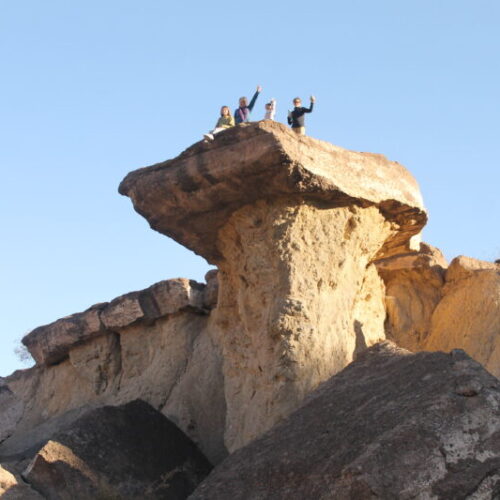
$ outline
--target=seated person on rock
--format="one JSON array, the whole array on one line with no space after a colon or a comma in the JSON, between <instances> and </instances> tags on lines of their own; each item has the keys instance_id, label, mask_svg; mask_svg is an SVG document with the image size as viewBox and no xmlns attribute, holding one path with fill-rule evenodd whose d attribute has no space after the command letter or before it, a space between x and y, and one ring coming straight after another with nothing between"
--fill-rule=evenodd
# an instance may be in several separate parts
<instances>
[{"instance_id":1,"label":"seated person on rock","mask_svg":"<svg viewBox=\"0 0 500 500\"><path fill-rule=\"evenodd\" d=\"M220 117L217 122L215 128L207 134L204 134L204 138L207 140L214 140L214 135L228 128L233 127L235 123L234 119L228 106L222 106L220 112Z\"/></svg>"}]
</instances>

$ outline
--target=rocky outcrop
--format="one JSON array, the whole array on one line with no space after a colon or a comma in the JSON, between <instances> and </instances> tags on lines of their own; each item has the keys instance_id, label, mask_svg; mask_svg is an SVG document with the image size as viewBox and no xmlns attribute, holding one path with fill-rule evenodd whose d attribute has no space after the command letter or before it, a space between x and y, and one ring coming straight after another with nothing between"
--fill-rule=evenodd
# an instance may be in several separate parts
<instances>
[{"instance_id":1,"label":"rocky outcrop","mask_svg":"<svg viewBox=\"0 0 500 500\"><path fill-rule=\"evenodd\" d=\"M139 322L146 323L151 323L160 318L188 308L198 312L206 312L210 306L206 305L204 301L205 286L189 279L172 279L159 282L144 290L126 294L115 299L109 303L96 304L85 311L58 320L48 325L37 328L24 337L22 341L38 364L55 364L66 358L72 348L85 343L95 338Z\"/></svg>"},{"instance_id":2,"label":"rocky outcrop","mask_svg":"<svg viewBox=\"0 0 500 500\"><path fill-rule=\"evenodd\" d=\"M418 252L406 253L377 261L377 269L385 284L385 301L387 313L386 328L387 337L402 347L415 352L421 350L424 342L429 334L432 315L443 294L444 279L447 263L439 250L423 243Z\"/></svg>"},{"instance_id":3,"label":"rocky outcrop","mask_svg":"<svg viewBox=\"0 0 500 500\"><path fill-rule=\"evenodd\" d=\"M194 500L211 499L296 499L313 498L332 499L413 498L468 499L497 498L500 493L500 382L462 352L412 354L387 343L382 343L361 354L358 360L323 385L309 397L304 406L262 437L231 455L211 473L190 498Z\"/></svg>"},{"instance_id":4,"label":"rocky outcrop","mask_svg":"<svg viewBox=\"0 0 500 500\"><path fill-rule=\"evenodd\" d=\"M97 333L95 328L85 328L89 323L82 319L87 313L76 314L35 330L28 343L34 353L40 353L39 364L31 369L17 372L3 380L0 392L0 424L0 461L26 456L25 452L44 441L58 429L78 417L86 409L98 406L122 404L138 398L143 399L168 417L199 445L203 452L216 464L227 454L223 440L226 408L224 396L221 354L210 334L210 307L205 300L205 286L186 280L169 280L152 286L145 291L131 293L112 301L108 305L92 307L89 311L99 311L98 319L103 326ZM155 310L164 314L157 319L145 318L139 297L147 294L154 299ZM57 354L57 364L47 364L47 360L54 359Z\"/></svg>"},{"instance_id":5,"label":"rocky outcrop","mask_svg":"<svg viewBox=\"0 0 500 500\"><path fill-rule=\"evenodd\" d=\"M214 143L194 145L175 159L130 173L120 185L120 192L131 198L137 211L147 218L153 228L175 239L219 267L219 295L217 308L213 312L213 338L222 351L225 395L227 407L225 443L230 451L250 441L296 407L307 393L350 362L356 352L385 336L380 314L371 322L362 312L366 310L382 311L382 284L369 267L374 260L409 248L409 241L425 225L426 217L417 183L404 168L380 155L351 152L308 137L298 137L280 123L261 122L235 127L219 135Z\"/></svg>"},{"instance_id":6,"label":"rocky outcrop","mask_svg":"<svg viewBox=\"0 0 500 500\"><path fill-rule=\"evenodd\" d=\"M321 382L351 362L359 343L367 345L384 338L383 321L378 324L377 331L365 336L362 318L356 316L355 304L370 276L366 268L390 231L381 214L373 207L362 209L355 207L326 210L307 203L297 207L280 200L276 202L263 202L241 208L219 234L227 260L219 265L220 300L214 314L219 329L218 342L223 352L227 416L226 445L231 451L253 439L299 405L303 398ZM373 286L372 301L383 307L383 295ZM261 220L261 224L255 225L256 218Z\"/></svg>"},{"instance_id":7,"label":"rocky outcrop","mask_svg":"<svg viewBox=\"0 0 500 500\"><path fill-rule=\"evenodd\" d=\"M211 469L211 465L188 438L164 416L142 401L137 400L123 406L115 407L106 406L86 413L67 428L57 433L40 449L23 474L26 481L47 499L133 498L166 499L179 499L186 498Z\"/></svg>"},{"instance_id":8,"label":"rocky outcrop","mask_svg":"<svg viewBox=\"0 0 500 500\"><path fill-rule=\"evenodd\" d=\"M481 363L493 374L500 378L500 265L460 256L452 261L446 273L446 280L443 297L435 309L430 326L429 336L421 347L428 350L447 350L458 347L465 350L468 354Z\"/></svg>"},{"instance_id":9,"label":"rocky outcrop","mask_svg":"<svg viewBox=\"0 0 500 500\"><path fill-rule=\"evenodd\" d=\"M16 396L9 387L4 379L0 378L0 443L13 433L23 414L25 406L23 400Z\"/></svg>"},{"instance_id":10,"label":"rocky outcrop","mask_svg":"<svg viewBox=\"0 0 500 500\"><path fill-rule=\"evenodd\" d=\"M494 263L481 261L467 257L459 256L453 260L449 267L439 251L427 245L422 245L420 252L408 253L377 261L377 269L385 284L386 292L385 300L387 313L386 328L387 337L403 347L416 352L421 350L446 351L456 348L464 350L493 374L500 378L500 266Z\"/></svg>"},{"instance_id":11,"label":"rocky outcrop","mask_svg":"<svg viewBox=\"0 0 500 500\"><path fill-rule=\"evenodd\" d=\"M385 343L366 352L369 347L388 338L411 351L463 348L495 374L500 374L500 295L499 266L461 257L449 266L438 250L419 242L426 217L417 183L404 167L379 155L354 152L296 134L276 122L242 124L219 134L213 142L195 144L177 158L130 173L119 187L153 228L178 241L219 267L208 272L205 286L185 279L167 280L38 328L23 339L38 365L0 380L0 462L6 467L1 479L13 494L18 487L30 488L16 474L37 454L24 476L49 497L60 495L59 484L70 484L65 495L134 497L136 485L159 496L187 470L181 463L162 473L161 458L149 467L148 486L140 469L149 459L130 448L113 448L119 437L106 444L124 422L116 406L141 398L179 427L215 465L236 451L195 494L195 498L488 498L499 494L499 383L461 352L412 354ZM120 473L129 469L143 477L132 483ZM311 391L343 369L309 399ZM193 476L189 470L179 483L185 484ZM277 424L264 438L253 441ZM304 407L282 422L307 400Z\"/></svg>"}]
</instances>

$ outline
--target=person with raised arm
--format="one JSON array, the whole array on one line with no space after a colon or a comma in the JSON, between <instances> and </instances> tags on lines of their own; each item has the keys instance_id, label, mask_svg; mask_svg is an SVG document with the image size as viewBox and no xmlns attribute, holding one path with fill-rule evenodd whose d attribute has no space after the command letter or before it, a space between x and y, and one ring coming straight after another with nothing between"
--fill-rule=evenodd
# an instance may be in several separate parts
<instances>
[{"instance_id":1,"label":"person with raised arm","mask_svg":"<svg viewBox=\"0 0 500 500\"><path fill-rule=\"evenodd\" d=\"M315 97L311 95L310 100L310 107L308 108L302 107L301 99L297 97L293 99L294 109L288 112L288 124L291 125L292 130L299 135L305 135L305 113L309 113L312 112L315 101Z\"/></svg>"},{"instance_id":2,"label":"person with raised arm","mask_svg":"<svg viewBox=\"0 0 500 500\"><path fill-rule=\"evenodd\" d=\"M262 91L262 87L259 85L249 104L246 97L241 97L239 100L239 106L236 110L234 114L235 123L237 124L247 122L249 121L250 114L261 91Z\"/></svg>"},{"instance_id":3,"label":"person with raised arm","mask_svg":"<svg viewBox=\"0 0 500 500\"><path fill-rule=\"evenodd\" d=\"M276 100L277 99L273 98L269 102L265 104L265 114L264 119L267 120L274 120L276 112Z\"/></svg>"}]
</instances>

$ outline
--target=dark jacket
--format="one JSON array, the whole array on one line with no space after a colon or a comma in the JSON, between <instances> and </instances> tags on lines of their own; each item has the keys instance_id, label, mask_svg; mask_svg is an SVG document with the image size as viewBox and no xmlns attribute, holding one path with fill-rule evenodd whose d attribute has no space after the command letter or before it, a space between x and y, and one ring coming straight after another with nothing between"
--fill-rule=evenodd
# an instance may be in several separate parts
<instances>
[{"instance_id":1,"label":"dark jacket","mask_svg":"<svg viewBox=\"0 0 500 500\"><path fill-rule=\"evenodd\" d=\"M305 113L309 113L312 112L314 104L312 101L309 108L301 107L295 107L293 111L291 112L291 116L288 116L288 122L292 128L305 127Z\"/></svg>"}]
</instances>

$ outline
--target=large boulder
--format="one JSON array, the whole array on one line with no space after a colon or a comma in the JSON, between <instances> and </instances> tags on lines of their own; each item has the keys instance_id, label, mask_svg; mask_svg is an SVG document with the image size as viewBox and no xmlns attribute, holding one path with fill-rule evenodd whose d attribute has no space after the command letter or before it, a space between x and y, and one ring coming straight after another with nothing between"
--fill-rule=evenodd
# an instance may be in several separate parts
<instances>
[{"instance_id":1,"label":"large boulder","mask_svg":"<svg viewBox=\"0 0 500 500\"><path fill-rule=\"evenodd\" d=\"M120 407L103 407L89 412L71 424L68 428L56 433L38 452L23 474L24 479L46 499L71 500L96 498L118 498L181 499L186 498L211 469L211 465L190 440L164 416L142 401L137 400Z\"/></svg>"},{"instance_id":2,"label":"large boulder","mask_svg":"<svg viewBox=\"0 0 500 500\"><path fill-rule=\"evenodd\" d=\"M210 310L216 302L217 278L211 273L208 286L185 279L173 279L159 282L144 290L133 292L34 330L28 337L27 342L38 360L37 365L27 370L20 370L0 381L0 460L22 455L89 408L107 405L117 405L141 398L163 413L184 431L215 464L228 454L224 444L225 416L226 410L220 348L215 343L210 333ZM85 319L89 311L97 314L99 328L93 328Z\"/></svg>"},{"instance_id":3,"label":"large boulder","mask_svg":"<svg viewBox=\"0 0 500 500\"><path fill-rule=\"evenodd\" d=\"M218 266L218 303L213 312L212 334L223 355L224 387L227 406L225 443L229 450L234 450L253 439L295 408L309 391L348 364L359 350L385 337L383 320L383 285L371 266L373 261L409 249L409 240L419 233L427 219L417 183L405 168L381 155L348 151L325 142L298 136L281 124L266 121L234 127L218 135L214 143L197 143L175 159L130 173L121 183L119 192L132 198L135 209L146 218L153 228L173 238ZM373 322L364 314L367 310L378 311Z\"/></svg>"},{"instance_id":4,"label":"large boulder","mask_svg":"<svg viewBox=\"0 0 500 500\"><path fill-rule=\"evenodd\" d=\"M43 500L43 497L37 492L32 489L19 478L8 470L0 465L0 497L4 500Z\"/></svg>"},{"instance_id":5,"label":"large boulder","mask_svg":"<svg viewBox=\"0 0 500 500\"><path fill-rule=\"evenodd\" d=\"M226 412L220 354L207 332L207 316L185 312L158 321L151 325L137 324L129 326L113 336L101 336L71 349L67 359L55 365L39 366L15 373L5 379L6 386L5 393L10 395L3 401L12 406L0 406L0 419L8 424L3 429L3 440L0 444L0 461L25 453L89 408L106 405L117 405L141 398L163 413L187 434L215 464L227 455L223 440Z\"/></svg>"},{"instance_id":6,"label":"large boulder","mask_svg":"<svg viewBox=\"0 0 500 500\"><path fill-rule=\"evenodd\" d=\"M427 220L418 184L408 171L398 163L389 161L383 155L350 151L320 140L298 136L278 122L263 121L236 126L226 131L211 143L196 143L176 158L129 173L119 186L120 193L131 198L137 211L147 219L152 228L174 239L214 263L224 259L218 244L218 230L222 228L233 213L242 207L260 200L291 196L318 200L326 204L372 206L378 207L385 217L399 227L385 246L384 253L389 254L391 249L406 244L410 237L419 233Z\"/></svg>"},{"instance_id":7,"label":"large boulder","mask_svg":"<svg viewBox=\"0 0 500 500\"><path fill-rule=\"evenodd\" d=\"M462 351L412 354L386 342L364 351L354 363L332 378L311 395L303 406L259 439L237 451L216 468L191 496L191 500L219 499L288 500L314 498L342 500L433 498L446 499L495 499L500 497L500 382Z\"/></svg>"}]
</instances>

